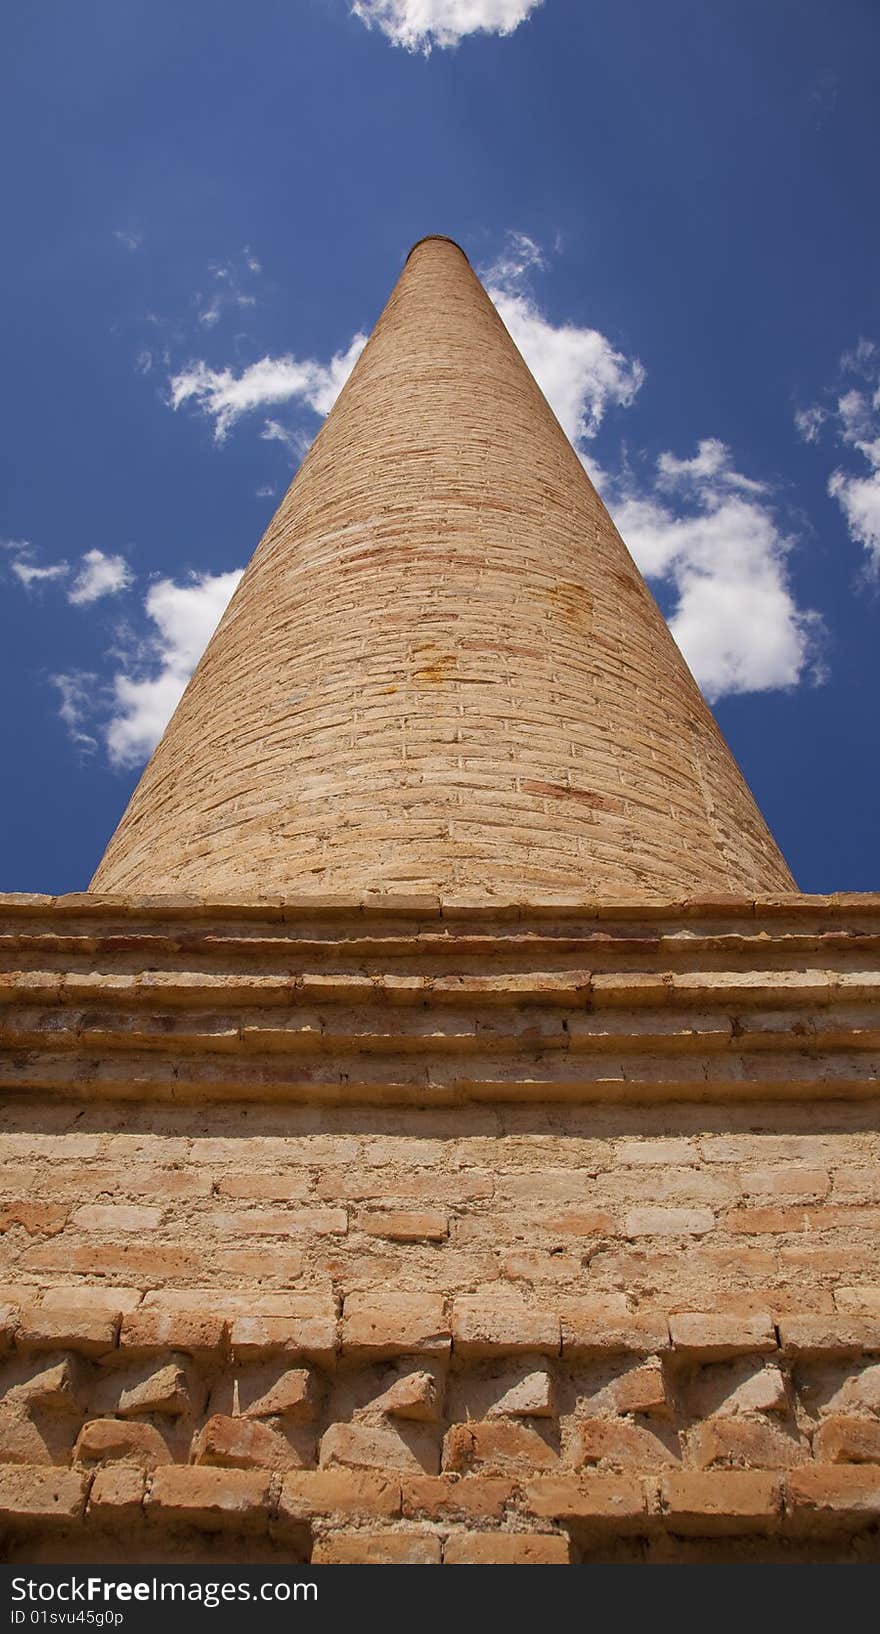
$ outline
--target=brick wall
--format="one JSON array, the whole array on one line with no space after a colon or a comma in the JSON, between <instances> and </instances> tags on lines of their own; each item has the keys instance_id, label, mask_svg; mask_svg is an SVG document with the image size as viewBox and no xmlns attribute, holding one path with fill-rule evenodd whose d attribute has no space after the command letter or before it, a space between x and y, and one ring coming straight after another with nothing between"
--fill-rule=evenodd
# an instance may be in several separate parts
<instances>
[{"instance_id":1,"label":"brick wall","mask_svg":"<svg viewBox=\"0 0 880 1634\"><path fill-rule=\"evenodd\" d=\"M423 241L410 257L365 352L283 501L215 634L94 878L95 890L189 892L209 897L367 890L474 890L490 897L557 887L600 897L791 889L791 878L653 599L570 445L462 253L446 240Z\"/></svg>"}]
</instances>

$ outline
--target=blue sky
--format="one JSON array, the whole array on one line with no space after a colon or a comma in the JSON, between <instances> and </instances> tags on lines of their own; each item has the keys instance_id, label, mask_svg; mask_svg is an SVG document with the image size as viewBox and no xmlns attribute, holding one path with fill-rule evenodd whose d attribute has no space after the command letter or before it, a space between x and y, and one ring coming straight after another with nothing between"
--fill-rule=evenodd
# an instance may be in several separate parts
<instances>
[{"instance_id":1,"label":"blue sky","mask_svg":"<svg viewBox=\"0 0 880 1634\"><path fill-rule=\"evenodd\" d=\"M879 887L877 710L880 646L880 440L876 88L880 21L874 0L363 0L149 0L95 0L87 7L9 0L0 27L8 76L2 104L4 383L0 445L0 653L4 771L0 889L58 892L85 887L164 719L414 242L428 231L452 234L468 252L606 499L713 706L802 890Z\"/></svg>"}]
</instances>

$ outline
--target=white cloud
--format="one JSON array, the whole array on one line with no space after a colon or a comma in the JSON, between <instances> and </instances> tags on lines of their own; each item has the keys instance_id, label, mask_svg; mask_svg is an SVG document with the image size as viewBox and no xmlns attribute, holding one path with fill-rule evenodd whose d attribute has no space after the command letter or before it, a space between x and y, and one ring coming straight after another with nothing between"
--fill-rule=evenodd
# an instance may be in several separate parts
<instances>
[{"instance_id":1,"label":"white cloud","mask_svg":"<svg viewBox=\"0 0 880 1634\"><path fill-rule=\"evenodd\" d=\"M569 438L574 442L594 437L609 406L630 406L645 379L645 371L639 360L625 358L600 331L565 323L557 326L546 317L527 284L528 272L545 264L541 248L525 234L509 234L505 252L483 272L487 290L512 337Z\"/></svg>"},{"instance_id":2,"label":"white cloud","mask_svg":"<svg viewBox=\"0 0 880 1634\"><path fill-rule=\"evenodd\" d=\"M327 363L312 359L299 360L290 355L273 358L266 356L237 375L230 369L213 370L203 361L194 362L170 379L171 405L175 410L188 401L194 400L203 413L214 422L214 438L222 443L233 425L244 415L271 405L298 401L322 416L328 413L366 343L367 336L358 332L344 352L337 354Z\"/></svg>"},{"instance_id":3,"label":"white cloud","mask_svg":"<svg viewBox=\"0 0 880 1634\"><path fill-rule=\"evenodd\" d=\"M54 581L65 577L69 571L69 566L65 561L43 567L35 564L26 558L18 558L11 563L11 571L27 589L40 583Z\"/></svg>"},{"instance_id":4,"label":"white cloud","mask_svg":"<svg viewBox=\"0 0 880 1634\"><path fill-rule=\"evenodd\" d=\"M77 674L59 674L51 677L52 683L60 693L59 716L66 726L73 742L86 753L94 753L98 747L98 740L85 727L94 708L100 685L97 676L91 673L81 672Z\"/></svg>"},{"instance_id":5,"label":"white cloud","mask_svg":"<svg viewBox=\"0 0 880 1634\"><path fill-rule=\"evenodd\" d=\"M351 11L368 27L377 26L393 44L414 52L430 53L433 47L447 48L456 46L464 37L479 32L509 36L541 4L543 0L353 0Z\"/></svg>"},{"instance_id":6,"label":"white cloud","mask_svg":"<svg viewBox=\"0 0 880 1634\"><path fill-rule=\"evenodd\" d=\"M817 650L822 629L817 614L798 608L791 587L787 559L794 542L779 527L765 487L735 470L728 447L713 438L699 443L696 455L684 461L667 452L659 456L654 490L639 495L630 483L611 507L621 533L645 576L665 585L676 596L669 626L700 687L711 702L729 694L792 687L812 668L817 675Z\"/></svg>"},{"instance_id":7,"label":"white cloud","mask_svg":"<svg viewBox=\"0 0 880 1634\"><path fill-rule=\"evenodd\" d=\"M137 251L141 246L143 242L143 233L135 230L116 229L113 236L127 249L131 252Z\"/></svg>"},{"instance_id":8,"label":"white cloud","mask_svg":"<svg viewBox=\"0 0 880 1634\"><path fill-rule=\"evenodd\" d=\"M111 716L103 731L111 761L122 768L139 764L150 755L179 701L188 680L241 578L242 569L214 575L207 573L195 575L184 585L163 577L150 586L145 602L145 611L154 628L144 648L138 651L136 663L113 676Z\"/></svg>"},{"instance_id":9,"label":"white cloud","mask_svg":"<svg viewBox=\"0 0 880 1634\"><path fill-rule=\"evenodd\" d=\"M839 444L854 451L864 462L859 469L837 467L828 479L828 494L839 503L851 537L865 548L871 573L880 573L880 350L874 342L862 337L852 350L840 357L843 376L857 376L862 384L847 384L831 407L815 406L795 414L795 424L807 442L817 442L821 431L826 424L832 427Z\"/></svg>"},{"instance_id":10,"label":"white cloud","mask_svg":"<svg viewBox=\"0 0 880 1634\"><path fill-rule=\"evenodd\" d=\"M122 555L106 555L98 549L91 549L82 556L82 565L68 592L68 600L75 605L88 605L105 596L116 594L128 588L133 582L134 575Z\"/></svg>"}]
</instances>

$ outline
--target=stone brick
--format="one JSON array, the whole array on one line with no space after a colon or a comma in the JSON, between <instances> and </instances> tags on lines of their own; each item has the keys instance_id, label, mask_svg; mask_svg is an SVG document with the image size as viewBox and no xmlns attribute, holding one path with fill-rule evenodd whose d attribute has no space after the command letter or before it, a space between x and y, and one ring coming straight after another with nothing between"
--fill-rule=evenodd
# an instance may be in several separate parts
<instances>
[{"instance_id":1,"label":"stone brick","mask_svg":"<svg viewBox=\"0 0 880 1634\"><path fill-rule=\"evenodd\" d=\"M118 1232L143 1234L156 1230L164 1216L161 1208L122 1204L89 1204L74 1210L71 1216L71 1225L79 1230L113 1235Z\"/></svg>"},{"instance_id":2,"label":"stone brick","mask_svg":"<svg viewBox=\"0 0 880 1634\"><path fill-rule=\"evenodd\" d=\"M631 1209L626 1216L624 1226L625 1235L631 1239L646 1236L703 1236L715 1227L715 1217L711 1210L704 1208L676 1208L643 1207Z\"/></svg>"},{"instance_id":3,"label":"stone brick","mask_svg":"<svg viewBox=\"0 0 880 1634\"><path fill-rule=\"evenodd\" d=\"M716 1313L678 1312L669 1317L669 1328L674 1349L706 1361L724 1359L744 1354L776 1352L777 1344L775 1327L769 1313L759 1313L728 1315Z\"/></svg>"},{"instance_id":4,"label":"stone brick","mask_svg":"<svg viewBox=\"0 0 880 1634\"><path fill-rule=\"evenodd\" d=\"M160 1307L151 1306L123 1315L118 1343L122 1350L133 1352L163 1351L170 1349L197 1355L211 1354L220 1350L225 1339L225 1324L222 1317L199 1311L187 1311L176 1307L164 1310Z\"/></svg>"},{"instance_id":5,"label":"stone brick","mask_svg":"<svg viewBox=\"0 0 880 1634\"><path fill-rule=\"evenodd\" d=\"M284 1476L278 1510L279 1521L309 1522L315 1514L347 1517L392 1518L401 1513L401 1481L395 1476L365 1470L332 1467L316 1471L291 1473Z\"/></svg>"},{"instance_id":6,"label":"stone brick","mask_svg":"<svg viewBox=\"0 0 880 1634\"><path fill-rule=\"evenodd\" d=\"M313 1461L305 1458L284 1436L261 1422L214 1413L194 1438L191 1456L194 1465L208 1465L226 1468L271 1470L276 1472L306 1467Z\"/></svg>"},{"instance_id":7,"label":"stone brick","mask_svg":"<svg viewBox=\"0 0 880 1634\"><path fill-rule=\"evenodd\" d=\"M561 1343L559 1318L555 1314L513 1302L493 1301L477 1297L461 1297L454 1301L452 1319L453 1346L456 1352L463 1357L486 1357L508 1353L538 1353L558 1355Z\"/></svg>"},{"instance_id":8,"label":"stone brick","mask_svg":"<svg viewBox=\"0 0 880 1634\"><path fill-rule=\"evenodd\" d=\"M876 1521L880 1516L880 1469L840 1465L832 1467L815 1464L789 1473L785 1480L786 1505L797 1518L823 1517Z\"/></svg>"},{"instance_id":9,"label":"stone brick","mask_svg":"<svg viewBox=\"0 0 880 1634\"><path fill-rule=\"evenodd\" d=\"M448 1219L445 1213L434 1211L425 1211L418 1213L388 1211L361 1214L357 1221L358 1228L367 1234L395 1241L443 1241L448 1235Z\"/></svg>"},{"instance_id":10,"label":"stone brick","mask_svg":"<svg viewBox=\"0 0 880 1634\"><path fill-rule=\"evenodd\" d=\"M625 1301L621 1301L621 1309L593 1300L565 1301L561 1308L562 1354L567 1358L580 1356L623 1353L650 1354L669 1348L669 1328L666 1316L658 1311L643 1310L633 1313L626 1310Z\"/></svg>"},{"instance_id":11,"label":"stone brick","mask_svg":"<svg viewBox=\"0 0 880 1634\"><path fill-rule=\"evenodd\" d=\"M89 1493L88 1515L100 1521L131 1521L139 1517L143 1507L146 1484L146 1472L131 1464L120 1464L97 1471Z\"/></svg>"},{"instance_id":12,"label":"stone brick","mask_svg":"<svg viewBox=\"0 0 880 1634\"><path fill-rule=\"evenodd\" d=\"M239 1375L237 1381L240 1413L247 1418L282 1417L300 1421L309 1421L317 1415L319 1389L314 1373L307 1369L288 1369L271 1377L264 1369Z\"/></svg>"},{"instance_id":13,"label":"stone brick","mask_svg":"<svg viewBox=\"0 0 880 1634\"><path fill-rule=\"evenodd\" d=\"M114 1418L99 1418L88 1421L82 1428L77 1441L74 1455L77 1462L86 1463L117 1461L136 1463L147 1468L154 1468L171 1460L168 1445L158 1429L151 1424L133 1422Z\"/></svg>"},{"instance_id":14,"label":"stone brick","mask_svg":"<svg viewBox=\"0 0 880 1634\"><path fill-rule=\"evenodd\" d=\"M554 1383L550 1374L543 1370L530 1373L508 1389L496 1402L490 1411L492 1416L535 1417L554 1417L556 1412Z\"/></svg>"},{"instance_id":15,"label":"stone brick","mask_svg":"<svg viewBox=\"0 0 880 1634\"><path fill-rule=\"evenodd\" d=\"M779 1324L780 1343L785 1351L797 1355L854 1355L860 1352L880 1352L880 1320L855 1317L812 1315L795 1316L781 1317Z\"/></svg>"},{"instance_id":16,"label":"stone brick","mask_svg":"<svg viewBox=\"0 0 880 1634\"><path fill-rule=\"evenodd\" d=\"M344 1300L342 1327L342 1347L349 1355L377 1359L404 1354L423 1354L441 1356L448 1353L450 1346L450 1329L444 1317L442 1296L432 1294L379 1294L351 1293Z\"/></svg>"},{"instance_id":17,"label":"stone brick","mask_svg":"<svg viewBox=\"0 0 880 1634\"><path fill-rule=\"evenodd\" d=\"M620 1414L643 1413L667 1416L671 1410L663 1370L659 1365L647 1365L631 1369L614 1381L611 1387L611 1395L616 1409Z\"/></svg>"},{"instance_id":18,"label":"stone brick","mask_svg":"<svg viewBox=\"0 0 880 1634\"><path fill-rule=\"evenodd\" d=\"M442 1466L445 1473L501 1475L526 1475L537 1469L555 1467L560 1459L552 1439L531 1426L499 1420L473 1421L452 1425L444 1440Z\"/></svg>"},{"instance_id":19,"label":"stone brick","mask_svg":"<svg viewBox=\"0 0 880 1634\"><path fill-rule=\"evenodd\" d=\"M117 1340L118 1316L75 1306L42 1308L22 1307L15 1341L23 1349L72 1349L86 1356L99 1357L115 1349Z\"/></svg>"},{"instance_id":20,"label":"stone brick","mask_svg":"<svg viewBox=\"0 0 880 1634\"><path fill-rule=\"evenodd\" d=\"M769 1167L744 1171L742 1178L743 1190L747 1193L770 1201L775 1200L811 1202L825 1197L830 1189L830 1180L828 1172L822 1169L813 1169L790 1164L778 1167Z\"/></svg>"},{"instance_id":21,"label":"stone brick","mask_svg":"<svg viewBox=\"0 0 880 1634\"><path fill-rule=\"evenodd\" d=\"M621 1469L657 1470L678 1461L677 1437L669 1437L676 1450L671 1450L664 1439L647 1427L620 1421L595 1418L576 1422L572 1428L571 1460L576 1464L601 1464Z\"/></svg>"},{"instance_id":22,"label":"stone brick","mask_svg":"<svg viewBox=\"0 0 880 1634\"><path fill-rule=\"evenodd\" d=\"M0 1465L0 1525L14 1530L17 1526L52 1525L79 1520L83 1513L89 1478L79 1472L22 1465Z\"/></svg>"},{"instance_id":23,"label":"stone brick","mask_svg":"<svg viewBox=\"0 0 880 1634\"><path fill-rule=\"evenodd\" d=\"M268 1522L271 1500L271 1477L268 1473L248 1470L169 1465L156 1470L146 1500L146 1510L164 1520L183 1523L210 1531L263 1529Z\"/></svg>"},{"instance_id":24,"label":"stone brick","mask_svg":"<svg viewBox=\"0 0 880 1634\"><path fill-rule=\"evenodd\" d=\"M444 1549L444 1563L464 1565L496 1564L515 1565L523 1564L546 1565L564 1565L569 1563L569 1542L566 1536L549 1533L529 1533L465 1532L450 1533Z\"/></svg>"},{"instance_id":25,"label":"stone brick","mask_svg":"<svg viewBox=\"0 0 880 1634\"><path fill-rule=\"evenodd\" d=\"M782 1484L779 1475L764 1472L733 1470L705 1472L680 1470L663 1474L660 1483L661 1507L667 1523L672 1530L687 1533L754 1533L772 1529L778 1522L782 1505ZM801 1472L796 1472L788 1481L801 1479Z\"/></svg>"},{"instance_id":26,"label":"stone brick","mask_svg":"<svg viewBox=\"0 0 880 1634\"><path fill-rule=\"evenodd\" d=\"M760 1412L785 1412L790 1405L784 1377L777 1367L767 1366L760 1369L736 1387L718 1406L717 1413Z\"/></svg>"},{"instance_id":27,"label":"stone brick","mask_svg":"<svg viewBox=\"0 0 880 1634\"><path fill-rule=\"evenodd\" d=\"M268 1210L256 1209L236 1212L215 1211L205 1217L204 1224L208 1230L225 1235L233 1234L237 1237L260 1236L283 1236L305 1234L337 1236L344 1235L348 1229L348 1218L345 1209L318 1209Z\"/></svg>"},{"instance_id":28,"label":"stone brick","mask_svg":"<svg viewBox=\"0 0 880 1634\"><path fill-rule=\"evenodd\" d=\"M396 1424L335 1423L328 1428L321 1441L319 1462L322 1468L337 1466L434 1474L439 1471L440 1463L439 1435L421 1425L399 1429Z\"/></svg>"},{"instance_id":29,"label":"stone brick","mask_svg":"<svg viewBox=\"0 0 880 1634\"><path fill-rule=\"evenodd\" d=\"M584 1521L631 1530L644 1522L647 1510L647 1501L643 1482L635 1475L589 1473L585 1472L577 1475L540 1476L525 1487L525 1503L528 1510L538 1516L555 1519Z\"/></svg>"},{"instance_id":30,"label":"stone brick","mask_svg":"<svg viewBox=\"0 0 880 1634\"><path fill-rule=\"evenodd\" d=\"M120 1416L127 1417L150 1413L176 1417L189 1411L191 1404L189 1382L183 1369L175 1363L169 1363L135 1382L123 1385L118 1394L116 1410ZM114 1381L110 1379L107 1385L111 1387Z\"/></svg>"},{"instance_id":31,"label":"stone brick","mask_svg":"<svg viewBox=\"0 0 880 1634\"><path fill-rule=\"evenodd\" d=\"M83 1393L77 1359L69 1354L47 1368L41 1370L7 1392L7 1399L20 1399L34 1406L75 1413L80 1412Z\"/></svg>"},{"instance_id":32,"label":"stone brick","mask_svg":"<svg viewBox=\"0 0 880 1634\"><path fill-rule=\"evenodd\" d=\"M369 1403L370 1412L380 1412L389 1416L417 1421L434 1422L440 1417L441 1392L433 1375L425 1371L417 1370L398 1379L387 1389Z\"/></svg>"},{"instance_id":33,"label":"stone brick","mask_svg":"<svg viewBox=\"0 0 880 1634\"><path fill-rule=\"evenodd\" d=\"M852 1416L835 1415L824 1418L813 1436L813 1455L817 1462L834 1464L843 1463L880 1463L880 1421Z\"/></svg>"},{"instance_id":34,"label":"stone brick","mask_svg":"<svg viewBox=\"0 0 880 1634\"><path fill-rule=\"evenodd\" d=\"M731 1416L720 1416L697 1425L689 1435L689 1450L692 1461L699 1469L719 1466L774 1469L787 1469L809 1461L809 1445L784 1431L781 1427L756 1420Z\"/></svg>"},{"instance_id":35,"label":"stone brick","mask_svg":"<svg viewBox=\"0 0 880 1634\"><path fill-rule=\"evenodd\" d=\"M62 1205L32 1200L16 1200L0 1202L0 1234L19 1226L31 1235L55 1235L63 1229L68 1217L68 1209Z\"/></svg>"},{"instance_id":36,"label":"stone brick","mask_svg":"<svg viewBox=\"0 0 880 1634\"><path fill-rule=\"evenodd\" d=\"M630 1139L618 1142L613 1151L618 1164L633 1166L660 1165L664 1166L698 1164L700 1160L699 1149L693 1140L680 1138L663 1138L654 1140Z\"/></svg>"},{"instance_id":37,"label":"stone brick","mask_svg":"<svg viewBox=\"0 0 880 1634\"><path fill-rule=\"evenodd\" d=\"M425 1518L437 1521L448 1519L501 1520L508 1505L514 1501L516 1486L513 1480L476 1475L404 1476L402 1480L403 1515L409 1518Z\"/></svg>"},{"instance_id":38,"label":"stone brick","mask_svg":"<svg viewBox=\"0 0 880 1634\"><path fill-rule=\"evenodd\" d=\"M138 1308L142 1298L141 1291L136 1288L95 1286L84 1284L60 1284L45 1289L41 1295L40 1306L42 1310L61 1309L65 1311L77 1308L93 1313L103 1313L109 1316L125 1315Z\"/></svg>"},{"instance_id":39,"label":"stone brick","mask_svg":"<svg viewBox=\"0 0 880 1634\"><path fill-rule=\"evenodd\" d=\"M376 1564L409 1565L441 1564L441 1540L432 1532L411 1529L407 1531L357 1532L346 1532L321 1536L314 1543L311 1560L314 1565L371 1565Z\"/></svg>"},{"instance_id":40,"label":"stone brick","mask_svg":"<svg viewBox=\"0 0 880 1634\"><path fill-rule=\"evenodd\" d=\"M230 1342L235 1359L245 1361L273 1353L310 1360L319 1365L332 1365L335 1359L337 1340L335 1307L333 1301L321 1295L288 1296L286 1313L235 1317L231 1325Z\"/></svg>"}]
</instances>

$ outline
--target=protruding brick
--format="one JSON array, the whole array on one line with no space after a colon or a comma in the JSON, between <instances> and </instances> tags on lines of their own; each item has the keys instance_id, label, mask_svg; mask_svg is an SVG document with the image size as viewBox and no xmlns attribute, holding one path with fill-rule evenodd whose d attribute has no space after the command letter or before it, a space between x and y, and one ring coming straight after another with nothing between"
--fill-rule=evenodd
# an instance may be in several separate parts
<instances>
[{"instance_id":1,"label":"protruding brick","mask_svg":"<svg viewBox=\"0 0 880 1634\"><path fill-rule=\"evenodd\" d=\"M244 1417L256 1419L275 1416L306 1421L314 1418L318 1408L319 1390L314 1371L307 1369L288 1369L274 1377L268 1376L265 1369L238 1377L239 1410Z\"/></svg>"},{"instance_id":2,"label":"protruding brick","mask_svg":"<svg viewBox=\"0 0 880 1634\"><path fill-rule=\"evenodd\" d=\"M694 1427L689 1437L690 1460L699 1468L722 1466L771 1469L787 1469L805 1463L810 1456L808 1443L787 1433L778 1425L731 1415L716 1416Z\"/></svg>"},{"instance_id":3,"label":"protruding brick","mask_svg":"<svg viewBox=\"0 0 880 1634\"><path fill-rule=\"evenodd\" d=\"M133 1464L118 1464L97 1471L89 1493L88 1516L97 1520L130 1521L140 1516L146 1487L146 1472Z\"/></svg>"},{"instance_id":4,"label":"protruding brick","mask_svg":"<svg viewBox=\"0 0 880 1634\"><path fill-rule=\"evenodd\" d=\"M761 1532L776 1527L782 1504L782 1480L777 1474L753 1471L733 1470L710 1472L681 1470L663 1474L660 1483L661 1506L668 1525L674 1530L689 1533L742 1533Z\"/></svg>"},{"instance_id":5,"label":"protruding brick","mask_svg":"<svg viewBox=\"0 0 880 1634\"><path fill-rule=\"evenodd\" d=\"M434 1532L411 1529L398 1531L333 1533L319 1537L314 1544L311 1560L314 1565L381 1565L421 1565L441 1563L441 1540Z\"/></svg>"},{"instance_id":6,"label":"protruding brick","mask_svg":"<svg viewBox=\"0 0 880 1634\"><path fill-rule=\"evenodd\" d=\"M393 1424L334 1423L328 1428L321 1441L319 1461L323 1469L336 1465L416 1472L436 1473L440 1466L439 1435L423 1426L413 1426L401 1431Z\"/></svg>"},{"instance_id":7,"label":"protruding brick","mask_svg":"<svg viewBox=\"0 0 880 1634\"><path fill-rule=\"evenodd\" d=\"M294 1472L284 1476L278 1512L279 1520L292 1522L309 1521L315 1515L379 1518L392 1518L401 1512L401 1488L399 1479L387 1473L333 1467L311 1472Z\"/></svg>"},{"instance_id":8,"label":"protruding brick","mask_svg":"<svg viewBox=\"0 0 880 1634\"><path fill-rule=\"evenodd\" d=\"M880 1321L867 1318L821 1315L781 1316L779 1324L780 1343L786 1352L797 1355L856 1355L861 1352L880 1353Z\"/></svg>"},{"instance_id":9,"label":"protruding brick","mask_svg":"<svg viewBox=\"0 0 880 1634\"><path fill-rule=\"evenodd\" d=\"M464 1565L518 1565L522 1564L545 1565L564 1565L569 1563L570 1549L568 1538L560 1534L538 1533L465 1532L450 1533L444 1549L444 1563Z\"/></svg>"},{"instance_id":10,"label":"protruding brick","mask_svg":"<svg viewBox=\"0 0 880 1634\"><path fill-rule=\"evenodd\" d=\"M85 1308L72 1306L68 1308L25 1307L21 1310L16 1339L18 1347L32 1349L70 1349L87 1356L99 1357L116 1348L119 1316L103 1312L92 1312Z\"/></svg>"},{"instance_id":11,"label":"protruding brick","mask_svg":"<svg viewBox=\"0 0 880 1634\"><path fill-rule=\"evenodd\" d=\"M443 1452L443 1469L446 1473L501 1475L513 1474L528 1475L536 1469L551 1468L559 1463L559 1455L552 1439L531 1426L492 1419L455 1424L446 1434Z\"/></svg>"},{"instance_id":12,"label":"protruding brick","mask_svg":"<svg viewBox=\"0 0 880 1634\"><path fill-rule=\"evenodd\" d=\"M622 1414L633 1413L643 1413L667 1416L671 1410L662 1367L656 1364L633 1368L614 1381L611 1387L611 1395L617 1411Z\"/></svg>"},{"instance_id":13,"label":"protruding brick","mask_svg":"<svg viewBox=\"0 0 880 1634\"><path fill-rule=\"evenodd\" d=\"M308 1466L313 1460L307 1459L280 1433L259 1421L213 1414L193 1440L191 1460L197 1466L207 1465L227 1468L284 1471Z\"/></svg>"},{"instance_id":14,"label":"protruding brick","mask_svg":"<svg viewBox=\"0 0 880 1634\"><path fill-rule=\"evenodd\" d=\"M74 1457L77 1462L86 1463L117 1461L136 1463L146 1468L153 1468L170 1461L169 1448L161 1433L154 1425L111 1418L99 1418L88 1421L81 1430L75 1448Z\"/></svg>"},{"instance_id":15,"label":"protruding brick","mask_svg":"<svg viewBox=\"0 0 880 1634\"><path fill-rule=\"evenodd\" d=\"M70 1522L80 1518L84 1508L88 1479L82 1473L51 1468L0 1464L0 1524L9 1528Z\"/></svg>"},{"instance_id":16,"label":"protruding brick","mask_svg":"<svg viewBox=\"0 0 880 1634\"><path fill-rule=\"evenodd\" d=\"M647 1501L643 1482L636 1475L585 1473L577 1475L542 1476L529 1483L525 1489L525 1503L530 1512L543 1517L611 1525L616 1529L622 1527L630 1530L644 1522L647 1509Z\"/></svg>"},{"instance_id":17,"label":"protruding brick","mask_svg":"<svg viewBox=\"0 0 880 1634\"><path fill-rule=\"evenodd\" d=\"M434 1422L440 1417L441 1393L434 1375L418 1369L398 1379L379 1396L369 1403L370 1412L380 1412L389 1416L416 1421Z\"/></svg>"},{"instance_id":18,"label":"protruding brick","mask_svg":"<svg viewBox=\"0 0 880 1634\"><path fill-rule=\"evenodd\" d=\"M776 1330L769 1313L730 1314L716 1313L679 1312L669 1316L669 1326L672 1343L676 1350L705 1361L728 1359L743 1354L776 1352L777 1346Z\"/></svg>"},{"instance_id":19,"label":"protruding brick","mask_svg":"<svg viewBox=\"0 0 880 1634\"><path fill-rule=\"evenodd\" d=\"M530 1373L507 1390L490 1409L490 1416L537 1417L554 1417L556 1412L554 1382L548 1371L542 1370Z\"/></svg>"},{"instance_id":20,"label":"protruding brick","mask_svg":"<svg viewBox=\"0 0 880 1634\"><path fill-rule=\"evenodd\" d=\"M654 1430L643 1425L634 1425L620 1420L595 1418L576 1422L572 1429L571 1457L576 1464L601 1465L625 1469L657 1470L678 1462L677 1438L671 1435L663 1440Z\"/></svg>"},{"instance_id":21,"label":"protruding brick","mask_svg":"<svg viewBox=\"0 0 880 1634\"><path fill-rule=\"evenodd\" d=\"M601 1303L589 1300L573 1301L564 1302L561 1309L562 1345L563 1358L632 1352L641 1355L648 1355L663 1351L669 1347L669 1328L665 1313L645 1309L634 1313L605 1308Z\"/></svg>"},{"instance_id":22,"label":"protruding brick","mask_svg":"<svg viewBox=\"0 0 880 1634\"><path fill-rule=\"evenodd\" d=\"M833 1415L825 1418L820 1424L813 1438L813 1456L817 1462L834 1464L845 1463L880 1463L880 1420L842 1415Z\"/></svg>"},{"instance_id":23,"label":"protruding brick","mask_svg":"<svg viewBox=\"0 0 880 1634\"><path fill-rule=\"evenodd\" d=\"M560 1325L558 1315L511 1301L505 1302L465 1296L454 1300L452 1322L453 1344L457 1353L464 1357L489 1357L501 1354L537 1353L558 1355L560 1351Z\"/></svg>"},{"instance_id":24,"label":"protruding brick","mask_svg":"<svg viewBox=\"0 0 880 1634\"><path fill-rule=\"evenodd\" d=\"M268 1473L248 1470L203 1467L167 1466L156 1470L146 1501L147 1510L163 1518L210 1530L263 1528L267 1523L270 1509L271 1477Z\"/></svg>"},{"instance_id":25,"label":"protruding brick","mask_svg":"<svg viewBox=\"0 0 880 1634\"><path fill-rule=\"evenodd\" d=\"M383 1294L351 1293L344 1300L342 1327L342 1349L350 1355L377 1359L404 1354L423 1354L441 1356L449 1352L450 1330L444 1316L442 1296L430 1294Z\"/></svg>"}]
</instances>

